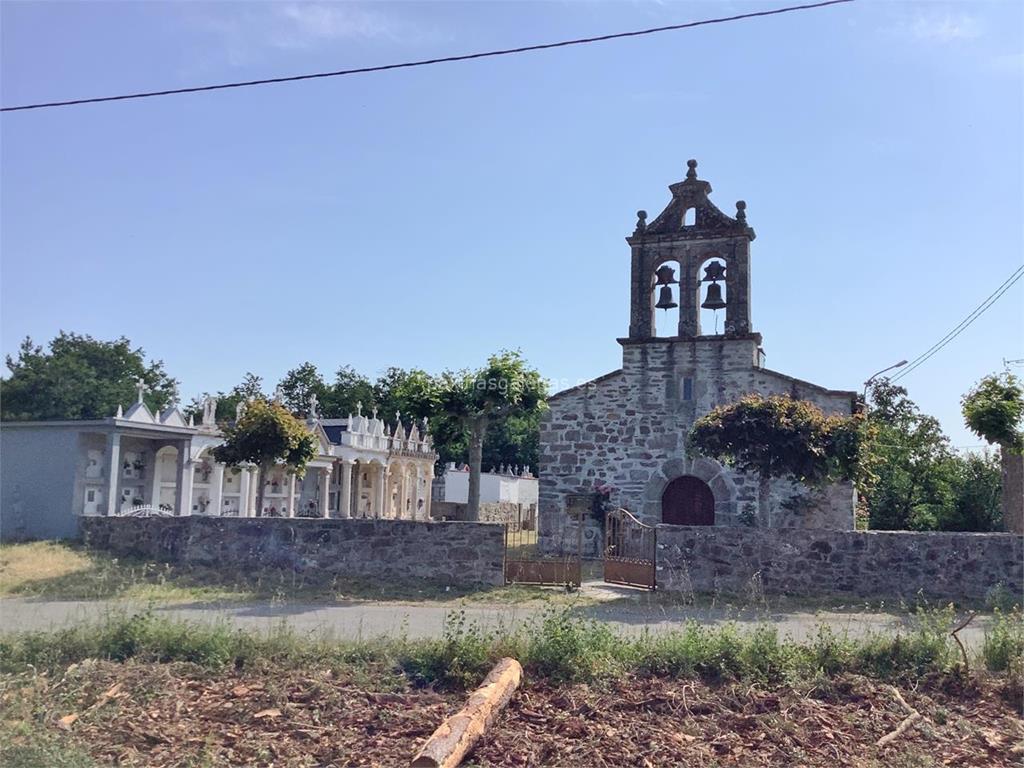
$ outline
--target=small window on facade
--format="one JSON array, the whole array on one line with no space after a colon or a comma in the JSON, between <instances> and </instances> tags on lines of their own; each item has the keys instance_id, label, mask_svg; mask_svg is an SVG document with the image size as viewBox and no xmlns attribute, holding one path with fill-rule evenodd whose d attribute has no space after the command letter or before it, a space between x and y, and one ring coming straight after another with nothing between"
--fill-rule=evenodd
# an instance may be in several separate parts
<instances>
[{"instance_id":1,"label":"small window on facade","mask_svg":"<svg viewBox=\"0 0 1024 768\"><path fill-rule=\"evenodd\" d=\"M89 490L87 494L87 499L90 503L91 502L95 501L95 491L93 490Z\"/></svg>"},{"instance_id":2,"label":"small window on facade","mask_svg":"<svg viewBox=\"0 0 1024 768\"><path fill-rule=\"evenodd\" d=\"M695 225L696 214L695 213L695 209L691 208L684 211L683 226L687 227Z\"/></svg>"},{"instance_id":3,"label":"small window on facade","mask_svg":"<svg viewBox=\"0 0 1024 768\"><path fill-rule=\"evenodd\" d=\"M693 387L693 379L689 377L683 378L682 394L682 398L684 401L688 401L692 400L693 395L692 391Z\"/></svg>"}]
</instances>

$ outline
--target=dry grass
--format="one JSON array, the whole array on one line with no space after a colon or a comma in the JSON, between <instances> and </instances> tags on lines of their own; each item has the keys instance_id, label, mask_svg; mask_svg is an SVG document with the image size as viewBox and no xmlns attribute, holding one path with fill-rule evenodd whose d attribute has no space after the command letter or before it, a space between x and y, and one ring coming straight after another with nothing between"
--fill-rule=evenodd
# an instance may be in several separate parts
<instances>
[{"instance_id":1,"label":"dry grass","mask_svg":"<svg viewBox=\"0 0 1024 768\"><path fill-rule=\"evenodd\" d=\"M57 579L87 572L94 566L87 554L53 542L33 542L24 544L0 545L0 595L8 595L15 594L35 582Z\"/></svg>"},{"instance_id":2,"label":"dry grass","mask_svg":"<svg viewBox=\"0 0 1024 768\"><path fill-rule=\"evenodd\" d=\"M461 599L491 603L559 602L567 598L556 590L517 585L502 587L452 585L418 580L405 583L382 579L343 578L321 573L300 573L275 569L248 571L239 569L186 567L129 558L120 558L65 542L33 542L0 545L0 597L39 597L59 600L110 599L152 603L269 601L277 603L344 601L448 602Z\"/></svg>"}]
</instances>

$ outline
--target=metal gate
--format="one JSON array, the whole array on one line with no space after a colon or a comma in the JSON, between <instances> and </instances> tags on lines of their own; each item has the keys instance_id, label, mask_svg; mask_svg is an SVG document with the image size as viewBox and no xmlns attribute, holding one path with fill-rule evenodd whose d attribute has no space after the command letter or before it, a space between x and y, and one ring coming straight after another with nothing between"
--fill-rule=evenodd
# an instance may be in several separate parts
<instances>
[{"instance_id":1,"label":"metal gate","mask_svg":"<svg viewBox=\"0 0 1024 768\"><path fill-rule=\"evenodd\" d=\"M656 538L656 528L642 523L628 511L622 508L607 512L605 520L604 582L644 587L652 590L656 589L655 568Z\"/></svg>"},{"instance_id":2,"label":"metal gate","mask_svg":"<svg viewBox=\"0 0 1024 768\"><path fill-rule=\"evenodd\" d=\"M570 523L564 530L559 541L538 541L537 517L506 523L504 572L506 584L561 585L580 587L582 579L581 557L583 537L582 515L576 514L571 517Z\"/></svg>"}]
</instances>

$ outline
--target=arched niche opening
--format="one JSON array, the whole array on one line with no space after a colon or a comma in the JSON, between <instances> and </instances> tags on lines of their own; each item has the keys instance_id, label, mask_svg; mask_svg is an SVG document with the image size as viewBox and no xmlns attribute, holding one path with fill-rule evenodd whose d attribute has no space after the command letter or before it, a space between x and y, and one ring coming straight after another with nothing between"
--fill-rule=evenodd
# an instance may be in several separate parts
<instances>
[{"instance_id":1,"label":"arched niche opening","mask_svg":"<svg viewBox=\"0 0 1024 768\"><path fill-rule=\"evenodd\" d=\"M692 227L696 225L696 208L687 208L683 214L682 227Z\"/></svg>"},{"instance_id":2,"label":"arched niche opening","mask_svg":"<svg viewBox=\"0 0 1024 768\"><path fill-rule=\"evenodd\" d=\"M678 335L678 331L680 315L680 287L678 279L679 265L673 261L661 263L657 268L651 278L652 294L652 304L654 308L654 317L653 328L655 337L673 337Z\"/></svg>"},{"instance_id":3,"label":"arched niche opening","mask_svg":"<svg viewBox=\"0 0 1024 768\"><path fill-rule=\"evenodd\" d=\"M698 477L690 475L684 475L673 480L666 487L662 495L662 522L667 524L712 526L715 522L715 497L709 485Z\"/></svg>"},{"instance_id":4,"label":"arched niche opening","mask_svg":"<svg viewBox=\"0 0 1024 768\"><path fill-rule=\"evenodd\" d=\"M713 255L704 259L698 267L697 278L699 287L698 298L698 331L700 335L718 335L725 334L727 293L726 280L727 262L719 256Z\"/></svg>"}]
</instances>

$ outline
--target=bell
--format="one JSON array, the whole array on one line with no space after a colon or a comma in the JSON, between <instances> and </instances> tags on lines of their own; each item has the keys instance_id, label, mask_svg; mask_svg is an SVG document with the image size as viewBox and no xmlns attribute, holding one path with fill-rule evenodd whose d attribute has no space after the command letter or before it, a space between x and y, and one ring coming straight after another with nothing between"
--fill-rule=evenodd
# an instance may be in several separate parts
<instances>
[{"instance_id":1,"label":"bell","mask_svg":"<svg viewBox=\"0 0 1024 768\"><path fill-rule=\"evenodd\" d=\"M662 265L656 272L656 285L667 286L677 282L674 277L674 269L667 265Z\"/></svg>"},{"instance_id":2,"label":"bell","mask_svg":"<svg viewBox=\"0 0 1024 768\"><path fill-rule=\"evenodd\" d=\"M721 309L726 307L726 302L723 301L720 284L712 283L708 286L705 300L701 305L702 308L716 310Z\"/></svg>"},{"instance_id":3,"label":"bell","mask_svg":"<svg viewBox=\"0 0 1024 768\"><path fill-rule=\"evenodd\" d=\"M725 275L725 266L717 261L713 261L705 267L705 275L702 282L712 282L724 279Z\"/></svg>"},{"instance_id":4,"label":"bell","mask_svg":"<svg viewBox=\"0 0 1024 768\"><path fill-rule=\"evenodd\" d=\"M661 309L668 309L678 307L677 303L673 301L672 292L671 288L667 285L665 285L660 288L659 300L656 305L656 308Z\"/></svg>"}]
</instances>

